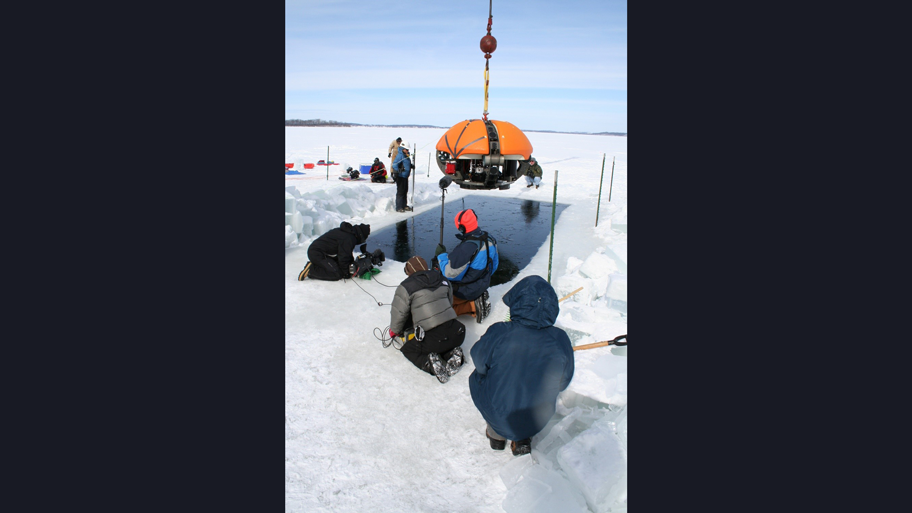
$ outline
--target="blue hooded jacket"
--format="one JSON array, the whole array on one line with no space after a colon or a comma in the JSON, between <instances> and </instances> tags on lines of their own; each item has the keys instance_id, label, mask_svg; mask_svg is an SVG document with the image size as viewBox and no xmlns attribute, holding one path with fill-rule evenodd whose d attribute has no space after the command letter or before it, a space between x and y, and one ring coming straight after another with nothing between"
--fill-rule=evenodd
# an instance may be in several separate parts
<instances>
[{"instance_id":1,"label":"blue hooded jacket","mask_svg":"<svg viewBox=\"0 0 912 513\"><path fill-rule=\"evenodd\" d=\"M391 172L402 178L407 178L410 176L411 164L411 160L405 156L403 151L400 150L392 164L392 168ZM398 165L401 161L403 164L404 171L400 172L398 169Z\"/></svg>"},{"instance_id":2,"label":"blue hooded jacket","mask_svg":"<svg viewBox=\"0 0 912 513\"><path fill-rule=\"evenodd\" d=\"M455 234L461 242L450 252L445 252L436 256L439 268L454 286L454 296L469 301L474 300L480 296L488 289L493 274L499 267L499 257L495 238L479 228L466 234ZM487 247L481 239L486 236L489 240ZM491 257L490 270L488 260L489 255ZM488 248L492 254L488 255Z\"/></svg>"},{"instance_id":3,"label":"blue hooded jacket","mask_svg":"<svg viewBox=\"0 0 912 513\"><path fill-rule=\"evenodd\" d=\"M550 284L538 275L523 278L502 299L510 308L510 321L494 323L471 349L470 353L476 368L469 377L470 392L475 406L494 431L507 439L515 441L530 438L541 430L555 413L557 395L567 388L573 376L575 367L571 341L564 331L553 326L559 312L558 298Z\"/></svg>"}]
</instances>

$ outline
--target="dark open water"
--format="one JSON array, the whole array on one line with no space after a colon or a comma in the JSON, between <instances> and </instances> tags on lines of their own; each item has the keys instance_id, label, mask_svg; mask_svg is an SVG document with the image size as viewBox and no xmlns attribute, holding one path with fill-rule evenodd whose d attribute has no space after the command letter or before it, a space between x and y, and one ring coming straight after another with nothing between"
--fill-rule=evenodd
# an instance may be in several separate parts
<instances>
[{"instance_id":1,"label":"dark open water","mask_svg":"<svg viewBox=\"0 0 912 513\"><path fill-rule=\"evenodd\" d=\"M447 195L444 209L443 224L443 243L450 251L460 242L455 236L458 232L453 220L459 211L470 208L474 210L479 220L479 227L489 232L496 240L499 253L499 266L492 278L491 285L506 283L513 279L547 241L550 231L552 211L551 203L509 198L467 195L451 201ZM439 207L417 215L400 214L404 220L391 226L370 234L367 245L369 251L380 248L387 258L403 262L416 255L422 256L431 264L436 246L440 241L441 211ZM556 207L555 224L566 206L558 203Z\"/></svg>"}]
</instances>

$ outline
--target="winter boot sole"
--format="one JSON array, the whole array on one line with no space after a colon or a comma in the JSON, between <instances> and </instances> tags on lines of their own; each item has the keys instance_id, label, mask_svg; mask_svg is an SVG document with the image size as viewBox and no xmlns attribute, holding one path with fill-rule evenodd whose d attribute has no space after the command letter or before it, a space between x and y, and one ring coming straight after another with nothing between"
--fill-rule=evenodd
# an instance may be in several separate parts
<instances>
[{"instance_id":1,"label":"winter boot sole","mask_svg":"<svg viewBox=\"0 0 912 513\"><path fill-rule=\"evenodd\" d=\"M523 439L525 440L511 442L511 449L514 456L518 456L531 453L531 439Z\"/></svg>"},{"instance_id":2,"label":"winter boot sole","mask_svg":"<svg viewBox=\"0 0 912 513\"><path fill-rule=\"evenodd\" d=\"M449 375L446 368L445 364L441 361L440 356L436 353L429 353L429 361L431 365L434 374L440 383L445 384L449 379Z\"/></svg>"},{"instance_id":3,"label":"winter boot sole","mask_svg":"<svg viewBox=\"0 0 912 513\"><path fill-rule=\"evenodd\" d=\"M491 307L488 301L489 297L487 289L482 295L474 301L475 311L475 318L477 323L482 323L489 313Z\"/></svg>"},{"instance_id":4,"label":"winter boot sole","mask_svg":"<svg viewBox=\"0 0 912 513\"><path fill-rule=\"evenodd\" d=\"M308 274L311 268L312 264L308 261L305 266L303 270L299 273L298 277L298 281L303 281L306 277Z\"/></svg>"},{"instance_id":5,"label":"winter boot sole","mask_svg":"<svg viewBox=\"0 0 912 513\"><path fill-rule=\"evenodd\" d=\"M464 356L462 351L459 346L452 351L450 356L446 363L446 370L449 377L454 376L461 368L464 362Z\"/></svg>"},{"instance_id":6,"label":"winter boot sole","mask_svg":"<svg viewBox=\"0 0 912 513\"><path fill-rule=\"evenodd\" d=\"M505 449L506 444L506 440L499 440L495 439L488 435L486 430L486 436L490 441L490 445L493 450L501 451Z\"/></svg>"}]
</instances>

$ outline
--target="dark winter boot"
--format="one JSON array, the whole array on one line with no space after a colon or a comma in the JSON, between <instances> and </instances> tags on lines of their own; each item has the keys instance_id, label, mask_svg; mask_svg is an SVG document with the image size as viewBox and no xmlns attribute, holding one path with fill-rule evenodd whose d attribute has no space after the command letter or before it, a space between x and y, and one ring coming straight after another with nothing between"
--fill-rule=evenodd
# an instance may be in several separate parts
<instances>
[{"instance_id":1,"label":"dark winter boot","mask_svg":"<svg viewBox=\"0 0 912 513\"><path fill-rule=\"evenodd\" d=\"M449 353L446 363L446 371L449 377L451 377L459 371L464 362L464 355L461 347L457 347Z\"/></svg>"},{"instance_id":2,"label":"dark winter boot","mask_svg":"<svg viewBox=\"0 0 912 513\"><path fill-rule=\"evenodd\" d=\"M490 441L490 445L492 449L500 451L505 449L506 444L506 440L499 440L490 436L486 429L486 436Z\"/></svg>"},{"instance_id":3,"label":"dark winter boot","mask_svg":"<svg viewBox=\"0 0 912 513\"><path fill-rule=\"evenodd\" d=\"M446 383L449 379L449 374L447 373L446 366L441 360L440 356L436 353L431 352L428 356L430 364L434 374L437 378L440 383Z\"/></svg>"},{"instance_id":4,"label":"dark winter boot","mask_svg":"<svg viewBox=\"0 0 912 513\"><path fill-rule=\"evenodd\" d=\"M490 312L491 306L488 301L489 295L487 290L474 301L475 311L475 318L477 323L482 323L487 316Z\"/></svg>"},{"instance_id":5,"label":"dark winter boot","mask_svg":"<svg viewBox=\"0 0 912 513\"><path fill-rule=\"evenodd\" d=\"M310 270L312 266L311 262L309 261L308 261L305 266L303 270L299 273L298 277L298 281L303 281L306 277Z\"/></svg>"},{"instance_id":6,"label":"dark winter boot","mask_svg":"<svg viewBox=\"0 0 912 513\"><path fill-rule=\"evenodd\" d=\"M523 439L525 440L515 441L511 442L511 449L514 456L518 456L531 453L531 439Z\"/></svg>"}]
</instances>

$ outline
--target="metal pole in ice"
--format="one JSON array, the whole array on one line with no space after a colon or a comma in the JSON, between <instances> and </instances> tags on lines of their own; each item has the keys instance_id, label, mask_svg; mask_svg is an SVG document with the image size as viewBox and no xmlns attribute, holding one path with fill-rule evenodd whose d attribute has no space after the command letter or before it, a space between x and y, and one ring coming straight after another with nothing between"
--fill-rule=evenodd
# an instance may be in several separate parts
<instances>
[{"instance_id":1,"label":"metal pole in ice","mask_svg":"<svg viewBox=\"0 0 912 513\"><path fill-rule=\"evenodd\" d=\"M553 251L554 229L556 209L556 200L558 181L558 170L555 170L554 190L552 204L552 213L551 228L550 243L548 267L548 282L550 285Z\"/></svg>"},{"instance_id":2,"label":"metal pole in ice","mask_svg":"<svg viewBox=\"0 0 912 513\"><path fill-rule=\"evenodd\" d=\"M326 177L327 181L329 177L329 153L329 146L327 146L327 155L325 163L326 164L327 178Z\"/></svg>"},{"instance_id":3,"label":"metal pole in ice","mask_svg":"<svg viewBox=\"0 0 912 513\"><path fill-rule=\"evenodd\" d=\"M598 222L598 217L600 205L600 200L602 188L604 172L604 169L606 154L603 153L603 161L601 170L601 174L599 191L597 207L597 213L595 225L597 228Z\"/></svg>"},{"instance_id":4,"label":"metal pole in ice","mask_svg":"<svg viewBox=\"0 0 912 513\"><path fill-rule=\"evenodd\" d=\"M609 190L609 203L611 200L611 193L613 185L613 178L615 163L615 157L613 157L611 179Z\"/></svg>"}]
</instances>

